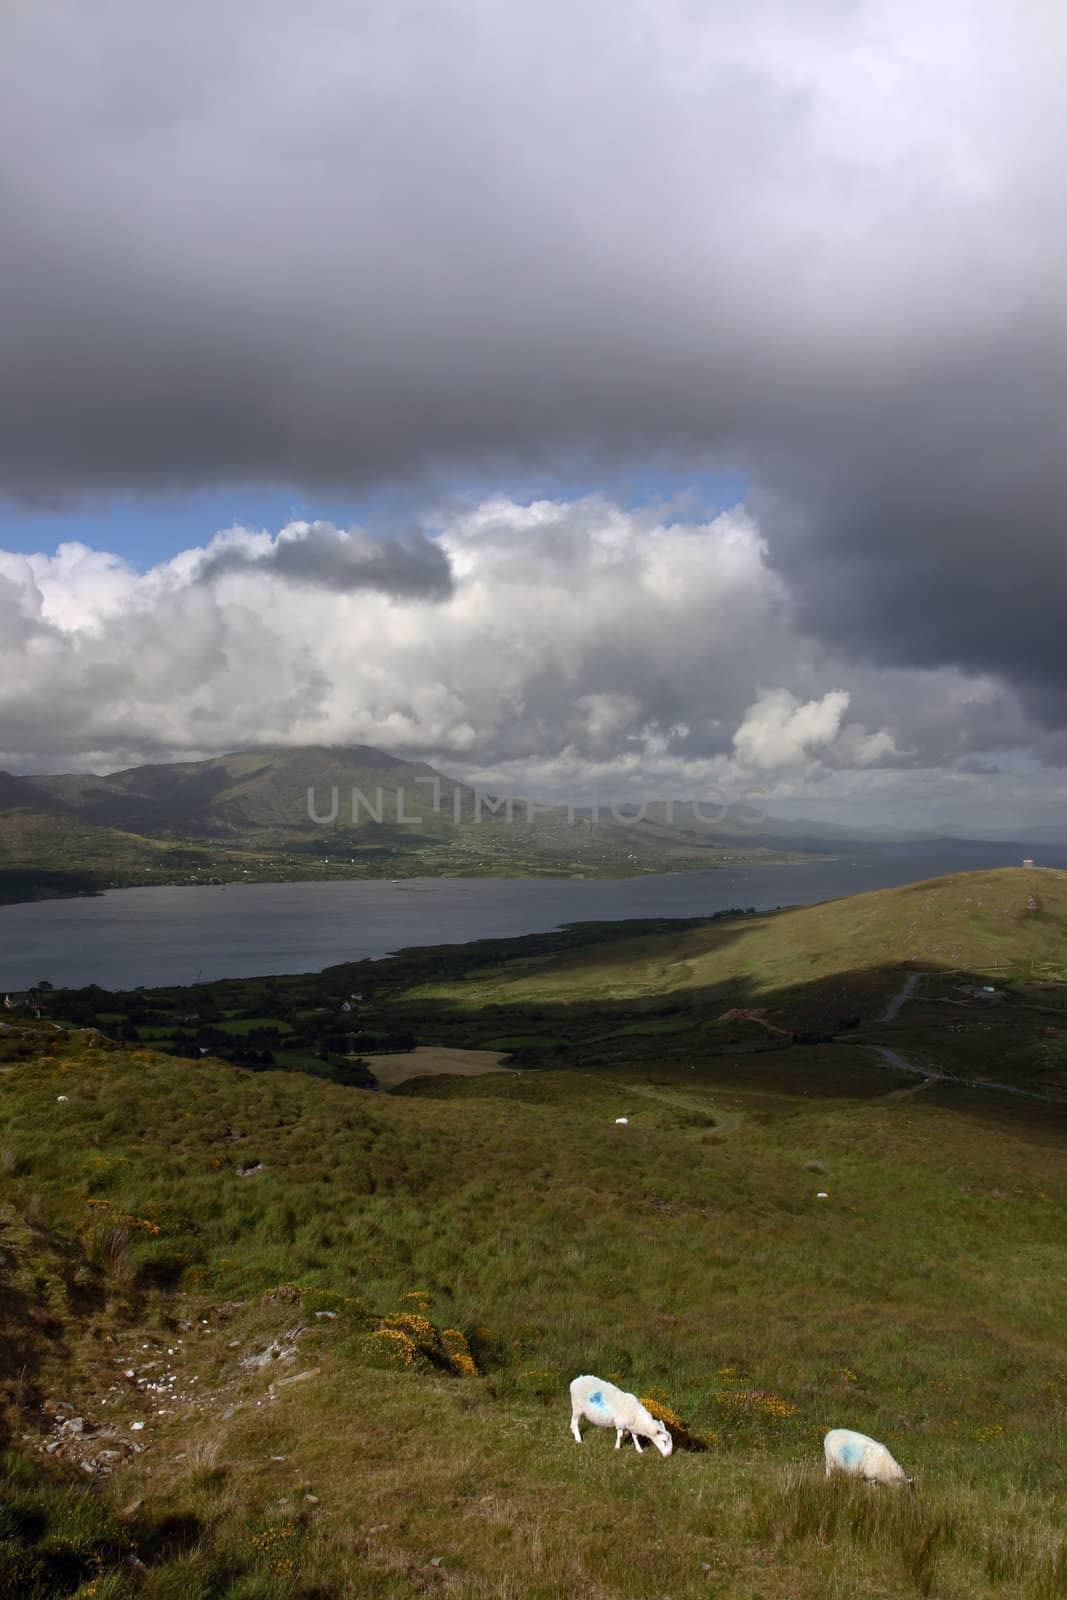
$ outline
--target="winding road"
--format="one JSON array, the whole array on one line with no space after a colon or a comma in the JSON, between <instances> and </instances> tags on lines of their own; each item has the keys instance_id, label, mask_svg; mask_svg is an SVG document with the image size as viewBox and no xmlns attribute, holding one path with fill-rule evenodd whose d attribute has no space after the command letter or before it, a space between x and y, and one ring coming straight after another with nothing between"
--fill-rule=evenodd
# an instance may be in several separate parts
<instances>
[{"instance_id":1,"label":"winding road","mask_svg":"<svg viewBox=\"0 0 1067 1600\"><path fill-rule=\"evenodd\" d=\"M1063 1104L1062 1100L1015 1086L988 1080L970 1080L957 1075L917 1066L909 1062L896 1051L883 1045L870 1044L863 1047L881 1055L890 1066L897 1070L931 1081L946 1082L958 1087L1007 1093L1052 1104Z\"/></svg>"}]
</instances>

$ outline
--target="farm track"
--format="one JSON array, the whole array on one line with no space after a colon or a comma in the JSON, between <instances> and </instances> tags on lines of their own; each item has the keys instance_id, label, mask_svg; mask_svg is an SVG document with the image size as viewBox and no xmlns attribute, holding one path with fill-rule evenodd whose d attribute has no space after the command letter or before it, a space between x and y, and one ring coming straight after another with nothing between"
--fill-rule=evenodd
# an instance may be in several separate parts
<instances>
[{"instance_id":1,"label":"farm track","mask_svg":"<svg viewBox=\"0 0 1067 1600\"><path fill-rule=\"evenodd\" d=\"M889 1047L871 1043L863 1047L882 1056L890 1067L919 1077L932 1082L944 1082L958 1087L1010 1094L1050 1104L1064 1104L1062 1099L1015 1086L988 1080L972 1080L953 1074L921 1067L909 1062L896 1051Z\"/></svg>"}]
</instances>

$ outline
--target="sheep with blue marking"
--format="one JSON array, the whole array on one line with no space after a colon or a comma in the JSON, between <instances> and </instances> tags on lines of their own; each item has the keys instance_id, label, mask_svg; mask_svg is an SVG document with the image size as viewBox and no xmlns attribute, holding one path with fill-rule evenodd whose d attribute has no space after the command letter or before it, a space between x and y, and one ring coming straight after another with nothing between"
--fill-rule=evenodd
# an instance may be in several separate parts
<instances>
[{"instance_id":1,"label":"sheep with blue marking","mask_svg":"<svg viewBox=\"0 0 1067 1600\"><path fill-rule=\"evenodd\" d=\"M570 1428L576 1442L583 1442L579 1424L583 1419L600 1428L614 1428L616 1432L615 1448L619 1449L628 1434L639 1454L643 1451L638 1438L648 1438L665 1458L671 1455L674 1440L665 1425L653 1417L636 1396L592 1375L581 1375L570 1383L572 1411Z\"/></svg>"},{"instance_id":2,"label":"sheep with blue marking","mask_svg":"<svg viewBox=\"0 0 1067 1600\"><path fill-rule=\"evenodd\" d=\"M874 1483L912 1485L912 1481L894 1459L886 1446L864 1434L848 1429L833 1429L823 1439L827 1478L838 1470Z\"/></svg>"}]
</instances>

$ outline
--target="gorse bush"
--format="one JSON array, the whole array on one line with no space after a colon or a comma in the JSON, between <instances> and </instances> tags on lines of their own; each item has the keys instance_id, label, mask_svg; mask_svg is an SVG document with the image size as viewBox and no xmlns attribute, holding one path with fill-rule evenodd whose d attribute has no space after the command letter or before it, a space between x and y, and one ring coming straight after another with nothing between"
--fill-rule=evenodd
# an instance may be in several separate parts
<instances>
[{"instance_id":1,"label":"gorse bush","mask_svg":"<svg viewBox=\"0 0 1067 1600\"><path fill-rule=\"evenodd\" d=\"M441 1348L452 1372L457 1376L470 1377L477 1376L477 1368L469 1341L463 1332L457 1329L444 1329L440 1335Z\"/></svg>"},{"instance_id":2,"label":"gorse bush","mask_svg":"<svg viewBox=\"0 0 1067 1600\"><path fill-rule=\"evenodd\" d=\"M468 1339L462 1331L454 1328L441 1331L424 1314L417 1312L400 1312L380 1319L378 1327L366 1337L365 1348L374 1363L401 1370L408 1369L438 1370L462 1377L477 1377L478 1370Z\"/></svg>"},{"instance_id":3,"label":"gorse bush","mask_svg":"<svg viewBox=\"0 0 1067 1600\"><path fill-rule=\"evenodd\" d=\"M392 1327L381 1327L368 1336L365 1347L367 1355L372 1363L395 1369L413 1368L417 1366L422 1352L409 1334L400 1329Z\"/></svg>"},{"instance_id":4,"label":"gorse bush","mask_svg":"<svg viewBox=\"0 0 1067 1600\"><path fill-rule=\"evenodd\" d=\"M705 1437L693 1432L686 1423L681 1420L671 1406L664 1391L658 1390L651 1393L637 1397L654 1418L664 1424L671 1434L675 1448L693 1451L705 1451L709 1446L710 1441Z\"/></svg>"}]
</instances>

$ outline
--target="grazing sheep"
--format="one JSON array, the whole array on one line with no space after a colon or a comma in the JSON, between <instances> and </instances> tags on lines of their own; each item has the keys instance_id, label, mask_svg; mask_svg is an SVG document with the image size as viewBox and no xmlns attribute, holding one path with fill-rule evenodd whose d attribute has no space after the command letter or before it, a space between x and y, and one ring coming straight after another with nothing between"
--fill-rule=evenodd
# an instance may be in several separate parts
<instances>
[{"instance_id":1,"label":"grazing sheep","mask_svg":"<svg viewBox=\"0 0 1067 1600\"><path fill-rule=\"evenodd\" d=\"M833 1429L825 1435L824 1446L827 1478L837 1469L877 1484L913 1484L884 1445L861 1433L847 1429Z\"/></svg>"},{"instance_id":2,"label":"grazing sheep","mask_svg":"<svg viewBox=\"0 0 1067 1600\"><path fill-rule=\"evenodd\" d=\"M571 1432L578 1443L582 1442L579 1422L584 1418L596 1426L616 1429L616 1449L620 1448L624 1437L629 1434L637 1451L641 1454L640 1435L649 1439L664 1457L670 1456L674 1440L665 1425L654 1418L634 1395L620 1390L614 1385L591 1375L583 1375L574 1379L570 1385L572 1407Z\"/></svg>"}]
</instances>

